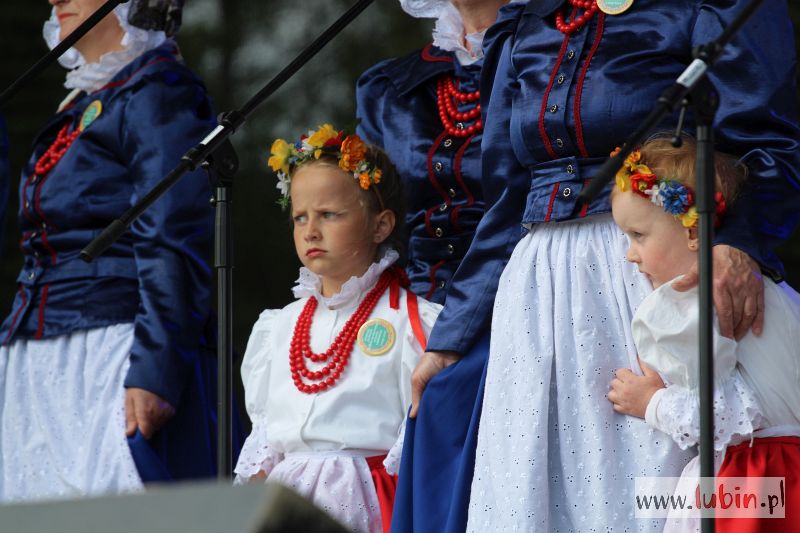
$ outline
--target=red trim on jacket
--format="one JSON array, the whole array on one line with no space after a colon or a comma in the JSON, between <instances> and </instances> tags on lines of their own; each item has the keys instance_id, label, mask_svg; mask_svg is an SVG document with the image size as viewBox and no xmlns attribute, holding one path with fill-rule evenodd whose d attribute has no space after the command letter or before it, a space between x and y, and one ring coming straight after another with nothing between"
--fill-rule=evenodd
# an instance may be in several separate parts
<instances>
[{"instance_id":1,"label":"red trim on jacket","mask_svg":"<svg viewBox=\"0 0 800 533\"><path fill-rule=\"evenodd\" d=\"M449 205L449 196L438 181L433 170L433 158L439 147L439 146L447 135L447 131L445 130L435 139L427 155L427 164L428 178L432 186ZM425 219L425 225L427 230L431 236L435 235L434 230L431 226L430 219L434 211L438 209L438 206L434 206L426 210Z\"/></svg>"},{"instance_id":2,"label":"red trim on jacket","mask_svg":"<svg viewBox=\"0 0 800 533\"><path fill-rule=\"evenodd\" d=\"M438 269L445 264L445 260L440 260L432 266L429 273L429 277L431 284L431 286L425 297L426 299L430 299L436 289L436 280L435 275Z\"/></svg>"},{"instance_id":3,"label":"red trim on jacket","mask_svg":"<svg viewBox=\"0 0 800 533\"><path fill-rule=\"evenodd\" d=\"M579 217L585 217L587 214L589 206L589 203L584 203L579 214ZM583 184L584 188L586 187L591 180L592 179L584 179Z\"/></svg>"},{"instance_id":4,"label":"red trim on jacket","mask_svg":"<svg viewBox=\"0 0 800 533\"><path fill-rule=\"evenodd\" d=\"M44 329L44 318L45 310L48 294L49 285L44 285L42 292L41 303L40 301L38 312L38 323L36 332L34 338L37 339L41 339L43 335Z\"/></svg>"},{"instance_id":5,"label":"red trim on jacket","mask_svg":"<svg viewBox=\"0 0 800 533\"><path fill-rule=\"evenodd\" d=\"M42 244L45 249L50 255L52 265L56 265L57 261L57 254L55 250L49 243L47 237L47 231L44 229L42 229L41 234L42 240Z\"/></svg>"},{"instance_id":6,"label":"red trim on jacket","mask_svg":"<svg viewBox=\"0 0 800 533\"><path fill-rule=\"evenodd\" d=\"M543 222L549 222L552 212L556 195L559 189L560 181L554 184L549 201L548 208L546 215Z\"/></svg>"},{"instance_id":7,"label":"red trim on jacket","mask_svg":"<svg viewBox=\"0 0 800 533\"><path fill-rule=\"evenodd\" d=\"M105 90L122 86L124 85L140 71L145 68L151 65L166 61L176 62L175 57L159 57L143 65L135 71L131 73L131 75L124 79L111 82L96 90L90 94L96 94Z\"/></svg>"},{"instance_id":8,"label":"red trim on jacket","mask_svg":"<svg viewBox=\"0 0 800 533\"><path fill-rule=\"evenodd\" d=\"M585 146L582 123L580 112L580 106L584 82L592 59L599 46L604 30L604 13L600 12L598 18L598 23L593 44L585 60L580 74L578 79L574 103L573 111L576 128L576 136L579 151L582 157L589 157L589 154Z\"/></svg>"},{"instance_id":9,"label":"red trim on jacket","mask_svg":"<svg viewBox=\"0 0 800 533\"><path fill-rule=\"evenodd\" d=\"M22 189L22 196L21 200L22 204L22 212L23 216L27 221L31 222L35 222L31 216L27 205L28 201L27 190L31 183L33 175L32 175L27 178L26 183Z\"/></svg>"},{"instance_id":10,"label":"red trim on jacket","mask_svg":"<svg viewBox=\"0 0 800 533\"><path fill-rule=\"evenodd\" d=\"M452 63L453 61L452 57L442 56L434 56L430 54L430 49L432 46L431 42L422 49L421 54L422 59L429 62L445 62Z\"/></svg>"},{"instance_id":11,"label":"red trim on jacket","mask_svg":"<svg viewBox=\"0 0 800 533\"><path fill-rule=\"evenodd\" d=\"M460 147L455 156L454 167L454 176L459 186L465 193L467 197L467 203L456 206L451 213L451 222L453 225L455 230L460 232L461 230L458 223L458 214L460 210L465 207L471 207L474 203L474 196L464 181L461 172L461 166L464 154L476 134L473 134L467 138L463 145Z\"/></svg>"},{"instance_id":12,"label":"red trim on jacket","mask_svg":"<svg viewBox=\"0 0 800 533\"><path fill-rule=\"evenodd\" d=\"M539 132L547 152L551 159L557 159L558 156L553 149L550 139L546 131L544 121L548 106L548 100L558 72L562 63L569 41L569 35L565 35L556 62L552 71L548 85L543 96L538 119ZM575 13L573 9L573 18Z\"/></svg>"}]
</instances>

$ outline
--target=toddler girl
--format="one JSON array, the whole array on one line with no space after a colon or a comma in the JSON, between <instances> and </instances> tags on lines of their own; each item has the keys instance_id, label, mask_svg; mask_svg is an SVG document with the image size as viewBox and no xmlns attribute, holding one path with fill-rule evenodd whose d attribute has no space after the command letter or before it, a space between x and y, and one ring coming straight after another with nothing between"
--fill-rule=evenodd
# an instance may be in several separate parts
<instances>
[{"instance_id":1,"label":"toddler girl","mask_svg":"<svg viewBox=\"0 0 800 533\"><path fill-rule=\"evenodd\" d=\"M631 154L618 174L612 198L613 218L631 240L626 258L637 265L652 283L655 291L645 298L633 317L632 331L644 375L638 375L628 369L619 369L608 396L617 412L646 418L646 423L670 435L683 450L696 444L699 438L698 345L698 289L678 293L670 283L695 263L699 244L693 193L694 185L695 143L689 139L676 149L666 138L656 137ZM800 526L800 357L800 298L789 286L764 278L766 315L762 334L757 337L750 332L738 342L720 335L718 322L714 319L714 443L719 477L785 477L785 520L767 519L768 525L794 531ZM719 153L716 157L717 223L745 176L733 160ZM717 531L762 531L764 520L717 517ZM696 456L685 468L678 488L696 486L700 465ZM698 527L698 519L669 519L666 531L692 531ZM667 380L666 387L659 374Z\"/></svg>"}]
</instances>

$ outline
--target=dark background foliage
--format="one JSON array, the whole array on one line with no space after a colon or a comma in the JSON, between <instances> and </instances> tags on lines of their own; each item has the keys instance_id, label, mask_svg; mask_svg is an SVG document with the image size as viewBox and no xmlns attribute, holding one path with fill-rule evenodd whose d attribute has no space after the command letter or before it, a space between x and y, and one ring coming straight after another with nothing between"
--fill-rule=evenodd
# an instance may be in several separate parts
<instances>
[{"instance_id":1,"label":"dark background foliage","mask_svg":"<svg viewBox=\"0 0 800 533\"><path fill-rule=\"evenodd\" d=\"M246 126L232 137L242 164L235 185L235 345L241 356L251 327L261 309L280 307L292 300L290 291L299 263L294 255L288 216L276 206L275 178L266 168L269 146L275 137L291 139L307 129L331 120L337 126L354 123L354 85L359 74L380 59L406 54L430 41L431 21L417 21L402 13L397 0L378 0L250 118ZM218 112L240 106L355 1L346 0L186 0L184 23L178 41L188 64L196 70L206 82ZM21 260L17 249L16 190L21 169L28 157L32 138L68 91L63 88L64 70L54 65L1 110L6 115L11 143L11 194L5 222L5 235L0 264L0 315L9 309ZM47 50L41 35L42 22L49 16L50 6L45 0L4 0L0 25L4 52L0 73L0 89L4 88ZM796 235L781 251L792 285L800 288L800 235ZM800 19L800 2L789 0L796 36Z\"/></svg>"}]
</instances>

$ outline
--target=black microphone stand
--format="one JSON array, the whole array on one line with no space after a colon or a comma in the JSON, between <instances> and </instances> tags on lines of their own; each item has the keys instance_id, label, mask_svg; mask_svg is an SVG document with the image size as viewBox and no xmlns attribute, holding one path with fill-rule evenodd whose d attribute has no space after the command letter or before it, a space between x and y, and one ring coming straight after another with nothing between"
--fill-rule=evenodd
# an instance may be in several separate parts
<instances>
[{"instance_id":1,"label":"black microphone stand","mask_svg":"<svg viewBox=\"0 0 800 533\"><path fill-rule=\"evenodd\" d=\"M715 210L715 179L713 121L719 102L718 94L706 74L720 56L725 46L764 0L752 0L715 41L698 47L694 52L694 60L671 86L658 98L656 106L637 129L626 140L620 152L606 161L600 168L596 177L580 192L577 205L587 204L598 195L621 167L625 159L661 121L665 114L688 104L692 106L696 123L697 150L696 167L696 207L698 214L699 244L699 376L700 404L699 408L700 436L699 452L700 462L700 494L713 494L713 479L716 475L714 460L713 361L712 245ZM715 526L713 509L703 509L701 516L701 529L703 533L714 533Z\"/></svg>"},{"instance_id":2,"label":"black microphone stand","mask_svg":"<svg viewBox=\"0 0 800 533\"><path fill-rule=\"evenodd\" d=\"M78 41L95 26L119 4L127 2L129 0L108 0L93 13L62 41L54 48L39 60L8 87L0 96L0 108L26 83L36 76L43 70L55 61Z\"/></svg>"},{"instance_id":3,"label":"black microphone stand","mask_svg":"<svg viewBox=\"0 0 800 533\"><path fill-rule=\"evenodd\" d=\"M101 254L127 230L131 223L185 174L201 166L209 168L215 192L214 203L216 207L215 240L215 264L218 280L218 307L221 314L218 327L218 454L218 478L228 479L232 471L232 348L232 280L231 207L233 175L238 167L238 162L228 139L265 100L279 88L365 9L371 4L374 0L359 0L238 110L220 114L220 123L208 136L182 156L180 163L137 203L115 220L81 251L81 258L88 262Z\"/></svg>"}]
</instances>

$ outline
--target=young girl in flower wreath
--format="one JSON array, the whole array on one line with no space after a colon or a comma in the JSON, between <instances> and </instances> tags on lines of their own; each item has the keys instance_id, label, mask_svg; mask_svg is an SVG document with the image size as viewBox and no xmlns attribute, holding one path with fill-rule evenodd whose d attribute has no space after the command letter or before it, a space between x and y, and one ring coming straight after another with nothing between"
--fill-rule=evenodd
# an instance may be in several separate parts
<instances>
[{"instance_id":1,"label":"young girl in flower wreath","mask_svg":"<svg viewBox=\"0 0 800 533\"><path fill-rule=\"evenodd\" d=\"M387 156L377 148L365 145L357 135L346 135L327 123L292 145L278 138L273 144L269 164L277 172L283 205L291 210L296 251L303 265L293 291L297 300L282 309L263 311L253 328L241 368L247 409L253 425L235 468L238 482L262 479L283 483L297 490L354 531L365 532L389 531L396 476L401 451L404 419L410 403L410 375L424 349L426 337L441 307L407 291L407 280L399 264L404 199L399 178Z\"/></svg>"},{"instance_id":2,"label":"young girl in flower wreath","mask_svg":"<svg viewBox=\"0 0 800 533\"><path fill-rule=\"evenodd\" d=\"M647 424L668 434L684 450L699 443L698 340L699 309L697 289L677 293L670 283L696 262L698 246L697 214L694 202L695 143L689 140L676 149L667 138L656 137L631 154L618 174L611 201L615 221L629 237L630 246L626 256L652 283L655 290L643 300L632 321L632 334L640 358L643 375L619 368L608 395L616 412L645 418ZM757 337L750 332L739 341L721 336L718 323L714 320L714 443L719 477L784 477L785 519L758 519L727 518L717 509L717 531L764 531L767 525L785 531L800 531L800 355L800 296L784 283L779 285L764 277L766 315L763 333ZM733 159L718 153L716 157L717 223L745 177ZM685 467L676 493L686 494L693 503L699 474L699 462L697 456ZM699 519L687 513L670 518L665 531L699 531Z\"/></svg>"}]
</instances>

